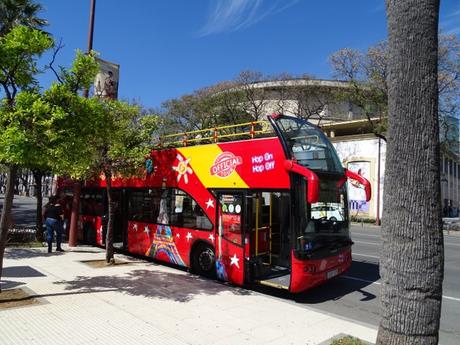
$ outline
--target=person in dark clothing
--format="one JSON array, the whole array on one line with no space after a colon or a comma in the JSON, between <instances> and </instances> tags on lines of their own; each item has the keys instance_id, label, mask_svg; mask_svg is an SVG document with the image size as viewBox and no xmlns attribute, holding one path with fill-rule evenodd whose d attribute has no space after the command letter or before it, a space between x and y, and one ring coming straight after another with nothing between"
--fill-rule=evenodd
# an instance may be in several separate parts
<instances>
[{"instance_id":1,"label":"person in dark clothing","mask_svg":"<svg viewBox=\"0 0 460 345\"><path fill-rule=\"evenodd\" d=\"M63 212L62 208L59 204L56 196L50 196L48 203L44 206L43 215L47 230L48 253L52 253L52 244L55 231L56 233L56 243L57 247L56 250L61 252L65 251L61 248L62 236L62 222Z\"/></svg>"}]
</instances>

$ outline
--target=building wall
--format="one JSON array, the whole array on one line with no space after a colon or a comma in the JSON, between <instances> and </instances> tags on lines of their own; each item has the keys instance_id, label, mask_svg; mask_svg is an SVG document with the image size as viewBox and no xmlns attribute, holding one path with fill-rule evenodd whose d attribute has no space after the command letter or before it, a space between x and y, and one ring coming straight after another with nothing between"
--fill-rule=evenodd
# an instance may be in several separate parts
<instances>
[{"instance_id":1,"label":"building wall","mask_svg":"<svg viewBox=\"0 0 460 345\"><path fill-rule=\"evenodd\" d=\"M370 138L347 140L339 137L333 139L333 144L342 162L343 166L357 173L360 173L370 181L372 190L372 197L369 202L365 202L364 192L359 190L351 183L348 184L350 210L350 215L362 218L376 218L378 208L380 220L382 214L383 196L386 144L382 139L379 146L379 139L375 138ZM379 155L380 150L380 160L378 159ZM379 197L379 203L376 201Z\"/></svg>"},{"instance_id":2,"label":"building wall","mask_svg":"<svg viewBox=\"0 0 460 345\"><path fill-rule=\"evenodd\" d=\"M441 161L441 186L442 204L444 216L459 216L460 200L459 190L460 186L460 162L450 157L444 156Z\"/></svg>"},{"instance_id":3,"label":"building wall","mask_svg":"<svg viewBox=\"0 0 460 345\"><path fill-rule=\"evenodd\" d=\"M364 203L364 194L359 195L356 191L354 185L349 184L349 194L351 214L360 218L376 218L378 206L379 210L380 220L382 215L385 165L386 144L382 139L380 142L380 188L378 188L378 171L379 139L375 138L366 138L362 139L354 138L349 140L339 137L331 138L344 167L356 172L361 168L364 172L364 176L371 182L372 190L372 199L368 204ZM454 217L459 216L460 200L460 162L448 157L443 157L441 161L441 191L442 205L444 216ZM377 199L379 195L380 202L377 206ZM362 205L361 209L357 209L358 204Z\"/></svg>"}]
</instances>

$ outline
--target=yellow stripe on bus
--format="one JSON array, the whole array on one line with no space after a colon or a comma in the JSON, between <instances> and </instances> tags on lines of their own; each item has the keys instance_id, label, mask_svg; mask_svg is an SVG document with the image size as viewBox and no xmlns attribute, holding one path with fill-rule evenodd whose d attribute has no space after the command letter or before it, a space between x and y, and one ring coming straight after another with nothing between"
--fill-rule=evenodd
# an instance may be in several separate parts
<instances>
[{"instance_id":1,"label":"yellow stripe on bus","mask_svg":"<svg viewBox=\"0 0 460 345\"><path fill-rule=\"evenodd\" d=\"M224 178L215 175L211 175L210 170L217 156L223 152L217 144L208 144L210 145L198 146L184 147L176 149L187 159L191 158L189 165L206 188L248 188L248 186L235 170L228 176Z\"/></svg>"}]
</instances>

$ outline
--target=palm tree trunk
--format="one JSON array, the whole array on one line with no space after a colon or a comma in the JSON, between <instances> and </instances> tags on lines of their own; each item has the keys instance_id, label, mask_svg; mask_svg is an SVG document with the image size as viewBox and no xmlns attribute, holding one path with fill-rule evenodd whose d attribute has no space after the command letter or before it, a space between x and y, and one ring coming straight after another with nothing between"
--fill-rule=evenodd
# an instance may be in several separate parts
<instances>
[{"instance_id":1,"label":"palm tree trunk","mask_svg":"<svg viewBox=\"0 0 460 345\"><path fill-rule=\"evenodd\" d=\"M7 175L7 181L5 194L4 199L3 207L0 219L0 281L2 276L4 254L7 240L9 227L9 221L11 218L11 212L13 203L14 195L14 183L16 179L17 170L17 166L13 165L8 166ZM1 293L1 286L0 291Z\"/></svg>"},{"instance_id":2,"label":"palm tree trunk","mask_svg":"<svg viewBox=\"0 0 460 345\"><path fill-rule=\"evenodd\" d=\"M441 210L437 70L437 61L439 0L386 0L389 37L389 67L388 84L389 88L388 115L389 121L382 229L383 243L380 266L382 281L382 293L381 297L382 317L376 343L381 345L402 344L438 344L441 307L444 257Z\"/></svg>"}]
</instances>

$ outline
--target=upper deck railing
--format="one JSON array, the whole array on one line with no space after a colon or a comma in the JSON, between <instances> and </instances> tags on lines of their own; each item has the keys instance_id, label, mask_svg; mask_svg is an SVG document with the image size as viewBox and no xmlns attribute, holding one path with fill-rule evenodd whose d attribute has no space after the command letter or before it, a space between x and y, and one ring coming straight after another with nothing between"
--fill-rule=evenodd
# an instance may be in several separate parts
<instances>
[{"instance_id":1,"label":"upper deck railing","mask_svg":"<svg viewBox=\"0 0 460 345\"><path fill-rule=\"evenodd\" d=\"M160 137L158 147L164 148L169 147L187 146L194 145L214 143L237 140L250 139L267 136L269 134L275 134L269 122L265 120L262 121L255 121L238 124L229 125L197 130L165 135Z\"/></svg>"}]
</instances>

